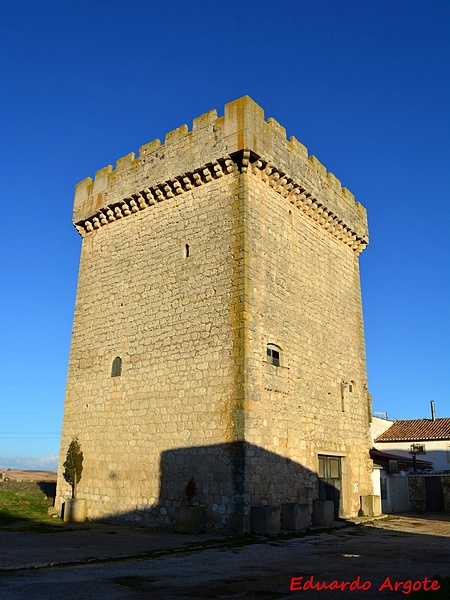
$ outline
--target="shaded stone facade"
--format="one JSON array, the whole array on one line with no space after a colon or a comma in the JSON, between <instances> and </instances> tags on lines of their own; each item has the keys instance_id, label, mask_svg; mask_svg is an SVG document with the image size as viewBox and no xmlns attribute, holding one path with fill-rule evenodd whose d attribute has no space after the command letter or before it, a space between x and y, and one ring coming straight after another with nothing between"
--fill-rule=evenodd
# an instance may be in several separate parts
<instances>
[{"instance_id":1,"label":"shaded stone facade","mask_svg":"<svg viewBox=\"0 0 450 600\"><path fill-rule=\"evenodd\" d=\"M77 185L74 204L74 222L83 239L61 444L57 503L59 507L71 493L62 476L62 463L73 435L78 437L86 460L78 494L87 500L89 518L121 518L158 526L173 526L175 509L186 502L184 488L192 476L198 486L195 501L206 506L206 529L249 531L251 505L296 502L310 504L326 492L318 477L336 489L340 515L356 516L362 495L372 495L370 448L370 402L367 386L358 258L368 241L366 210L295 138L286 139L286 132L273 118L265 121L263 110L247 96L225 106L223 118L213 111L195 119L191 132L185 125L167 135L164 146L157 140L141 148L138 158L131 154Z\"/></svg>"}]
</instances>

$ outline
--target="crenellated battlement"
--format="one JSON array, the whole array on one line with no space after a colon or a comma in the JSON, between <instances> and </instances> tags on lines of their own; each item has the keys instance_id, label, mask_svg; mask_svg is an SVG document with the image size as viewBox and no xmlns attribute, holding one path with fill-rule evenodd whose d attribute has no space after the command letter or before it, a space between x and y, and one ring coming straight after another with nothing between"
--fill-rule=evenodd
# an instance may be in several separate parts
<instances>
[{"instance_id":1,"label":"crenellated battlement","mask_svg":"<svg viewBox=\"0 0 450 600\"><path fill-rule=\"evenodd\" d=\"M100 227L108 223L132 214L163 201L168 200L202 185L231 173L236 169L235 163L228 157L220 159L209 165L204 166L192 172L164 181L155 182L152 186L143 188L127 197L103 206L87 219L83 219L75 224L82 235Z\"/></svg>"},{"instance_id":2,"label":"crenellated battlement","mask_svg":"<svg viewBox=\"0 0 450 600\"><path fill-rule=\"evenodd\" d=\"M367 219L365 210L335 176L331 173L294 137L286 139L286 130L273 117L265 121L263 109L247 96L225 105L225 115L219 118L215 109L195 119L191 131L186 124L166 134L164 145L157 139L141 147L137 157L131 153L117 160L115 168L109 165L98 171L94 179L86 178L76 186L73 219L78 231L83 235L115 220L128 216L229 174L249 170L334 235L346 243L359 253L368 243Z\"/></svg>"}]
</instances>

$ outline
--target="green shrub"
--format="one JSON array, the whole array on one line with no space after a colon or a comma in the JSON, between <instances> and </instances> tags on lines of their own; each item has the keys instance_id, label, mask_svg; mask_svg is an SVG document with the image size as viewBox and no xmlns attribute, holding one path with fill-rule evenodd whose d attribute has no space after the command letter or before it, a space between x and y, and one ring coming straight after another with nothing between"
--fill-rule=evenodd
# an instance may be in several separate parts
<instances>
[{"instance_id":1,"label":"green shrub","mask_svg":"<svg viewBox=\"0 0 450 600\"><path fill-rule=\"evenodd\" d=\"M83 453L77 438L76 437L71 440L66 456L66 460L63 465L65 469L64 474L65 479L72 487L72 498L77 498L77 485L81 479L83 467Z\"/></svg>"}]
</instances>

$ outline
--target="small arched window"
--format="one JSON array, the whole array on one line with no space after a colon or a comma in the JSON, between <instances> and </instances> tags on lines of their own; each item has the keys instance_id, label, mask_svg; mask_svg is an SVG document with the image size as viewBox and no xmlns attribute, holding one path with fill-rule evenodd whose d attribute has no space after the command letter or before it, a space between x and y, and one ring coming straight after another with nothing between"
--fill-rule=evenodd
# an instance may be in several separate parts
<instances>
[{"instance_id":1,"label":"small arched window","mask_svg":"<svg viewBox=\"0 0 450 600\"><path fill-rule=\"evenodd\" d=\"M113 362L112 364L111 377L117 377L121 376L122 368L122 360L120 357L116 357Z\"/></svg>"},{"instance_id":2,"label":"small arched window","mask_svg":"<svg viewBox=\"0 0 450 600\"><path fill-rule=\"evenodd\" d=\"M280 366L281 351L280 347L273 344L268 344L267 346L266 353L268 362L274 365L275 366Z\"/></svg>"}]
</instances>

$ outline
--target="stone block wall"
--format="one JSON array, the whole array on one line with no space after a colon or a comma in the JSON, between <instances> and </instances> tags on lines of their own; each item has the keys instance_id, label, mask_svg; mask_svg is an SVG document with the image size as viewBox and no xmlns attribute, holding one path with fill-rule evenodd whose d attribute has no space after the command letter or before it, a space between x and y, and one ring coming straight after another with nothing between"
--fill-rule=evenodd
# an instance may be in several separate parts
<instances>
[{"instance_id":1,"label":"stone block wall","mask_svg":"<svg viewBox=\"0 0 450 600\"><path fill-rule=\"evenodd\" d=\"M139 212L130 218L115 221L84 238L80 269L68 379L61 451L61 462L72 436L78 436L85 458L79 494L89 500L89 517L94 518L156 507L162 524L169 522L167 510L184 500L184 487L192 474L188 464L181 475L177 491L168 497L163 511L159 506L162 452L180 447L194 447L233 440L233 426L230 417L235 375L235 359L233 355L233 303L235 271L232 202L234 183L231 177L217 180L206 190L193 190L169 203L155 205L153 210ZM119 377L111 377L112 363L117 356L122 359L122 371ZM67 496L69 488L60 477L58 486L60 496Z\"/></svg>"},{"instance_id":2,"label":"stone block wall","mask_svg":"<svg viewBox=\"0 0 450 600\"><path fill-rule=\"evenodd\" d=\"M409 477L408 480L409 496L411 509L414 511L425 512L426 510L426 494L425 481L424 477Z\"/></svg>"},{"instance_id":3,"label":"stone block wall","mask_svg":"<svg viewBox=\"0 0 450 600\"><path fill-rule=\"evenodd\" d=\"M411 510L421 512L427 512L429 504L434 505L436 502L436 497L429 497L427 502L427 486L426 482L428 478L438 479L440 482L440 491L434 491L434 495L442 498L442 504L441 511L450 512L450 473L444 473L436 471L424 474L411 474L408 478L408 485ZM428 494L433 495L429 490Z\"/></svg>"},{"instance_id":4,"label":"stone block wall","mask_svg":"<svg viewBox=\"0 0 450 600\"><path fill-rule=\"evenodd\" d=\"M344 470L343 511L349 515L357 515L360 495L372 494L371 463L367 450L370 446L369 415L363 322L360 291L358 258L354 250L333 235L264 180L264 171L256 165L248 175L247 237L248 255L246 274L248 281L248 385L246 429L247 440L266 449L289 457L305 471L305 477L286 478L284 473L268 473L269 487L259 485L252 488L252 502L266 501L272 505L281 494L288 501L305 502L305 489L315 488L318 454L341 456ZM280 366L270 365L266 355L267 344L276 344L280 353Z\"/></svg>"},{"instance_id":5,"label":"stone block wall","mask_svg":"<svg viewBox=\"0 0 450 600\"><path fill-rule=\"evenodd\" d=\"M358 264L358 255L368 243L366 211L333 176L273 119L265 121L262 109L246 96L225 106L223 118L212 111L194 120L191 132L185 125L167 134L164 146L157 140L142 147L137 158L132 153L77 185L74 203L74 223L83 239L61 444L57 507L71 494L62 476L65 453L73 435L79 438L86 462L78 494L88 500L88 517L134 520L155 526L173 525L175 509L186 501L185 484L194 476L198 492L194 502L206 505L206 529L249 530L251 504L312 503L318 496L317 471L319 453L342 457L343 512L356 515L361 494L371 494L369 412ZM282 356L279 367L266 359L267 344L275 344Z\"/></svg>"},{"instance_id":6,"label":"stone block wall","mask_svg":"<svg viewBox=\"0 0 450 600\"><path fill-rule=\"evenodd\" d=\"M450 473L445 476L441 476L441 482L443 494L444 508L445 512L450 512Z\"/></svg>"}]
</instances>

